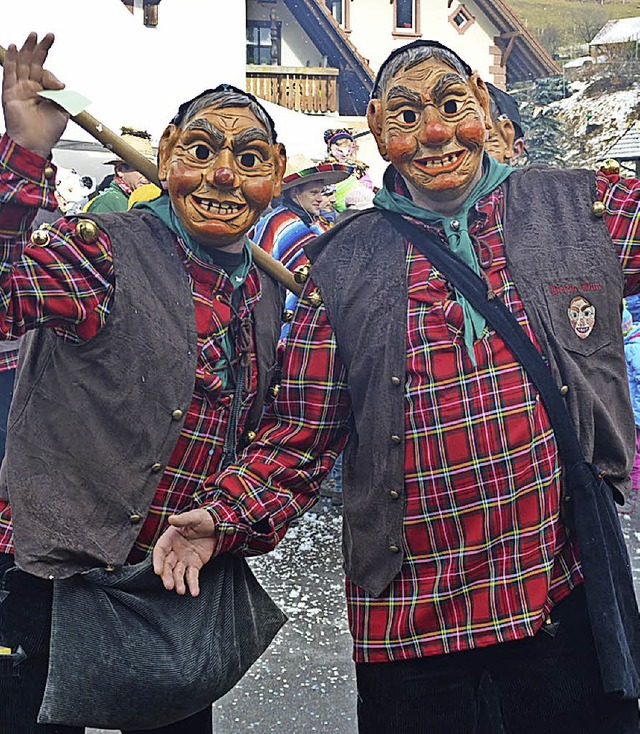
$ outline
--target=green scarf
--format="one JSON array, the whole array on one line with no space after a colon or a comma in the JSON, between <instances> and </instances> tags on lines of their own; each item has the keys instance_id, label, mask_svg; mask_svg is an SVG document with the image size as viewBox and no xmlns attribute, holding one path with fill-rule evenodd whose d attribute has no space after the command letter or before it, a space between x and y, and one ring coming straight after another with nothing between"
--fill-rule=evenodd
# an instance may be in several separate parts
<instances>
[{"instance_id":1,"label":"green scarf","mask_svg":"<svg viewBox=\"0 0 640 734\"><path fill-rule=\"evenodd\" d=\"M185 246L202 262L219 266L214 253L203 247L191 236L177 216L171 203L170 197L165 191L162 195L153 200L136 203L134 208L149 211L159 218L168 228L182 240ZM236 270L229 277L236 291L245 281L252 263L251 241L245 236L244 241L243 260Z\"/></svg>"},{"instance_id":2,"label":"green scarf","mask_svg":"<svg viewBox=\"0 0 640 734\"><path fill-rule=\"evenodd\" d=\"M508 177L513 170L511 166L499 163L485 153L483 163L483 176L472 190L463 204L455 215L449 216L436 213L414 204L412 200L394 191L395 170L391 165L385 174L383 187L376 195L373 202L376 207L420 220L432 224L439 224L443 227L450 249L464 261L476 274L480 274L479 263L468 230L468 216L473 207L483 198L487 196ZM472 363L477 366L473 345L475 340L481 338L486 324L485 319L456 288L455 296L463 311L464 319L464 340Z\"/></svg>"}]
</instances>

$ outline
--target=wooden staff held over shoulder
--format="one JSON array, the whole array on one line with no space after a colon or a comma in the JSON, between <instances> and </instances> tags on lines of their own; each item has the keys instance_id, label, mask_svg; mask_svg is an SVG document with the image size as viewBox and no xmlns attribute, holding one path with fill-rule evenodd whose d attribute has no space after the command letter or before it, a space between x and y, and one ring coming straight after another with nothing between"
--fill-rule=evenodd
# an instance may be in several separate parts
<instances>
[{"instance_id":1,"label":"wooden staff held over shoulder","mask_svg":"<svg viewBox=\"0 0 640 734\"><path fill-rule=\"evenodd\" d=\"M127 143L121 137L105 126L88 112L84 111L70 118L105 147L142 174L150 181L161 187L156 164L146 158ZM280 283L286 288L298 296L302 294L302 285L298 283L286 268L257 245L253 244L252 253L255 264ZM0 65L4 65L5 49L0 45Z\"/></svg>"}]
</instances>

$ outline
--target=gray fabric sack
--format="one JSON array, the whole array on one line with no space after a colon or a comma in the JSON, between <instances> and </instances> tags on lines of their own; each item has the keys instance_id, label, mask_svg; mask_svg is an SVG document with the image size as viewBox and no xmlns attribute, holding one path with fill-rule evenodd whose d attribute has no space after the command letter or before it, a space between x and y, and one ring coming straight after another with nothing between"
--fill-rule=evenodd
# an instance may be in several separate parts
<instances>
[{"instance_id":1,"label":"gray fabric sack","mask_svg":"<svg viewBox=\"0 0 640 734\"><path fill-rule=\"evenodd\" d=\"M199 712L230 690L268 646L287 619L257 581L244 559L227 554L213 559L200 571L200 595L196 598L165 590L159 577L154 574L151 559L113 571L94 569L54 583L50 659L46 688L38 719L39 723L114 729L145 729L169 725Z\"/></svg>"}]
</instances>

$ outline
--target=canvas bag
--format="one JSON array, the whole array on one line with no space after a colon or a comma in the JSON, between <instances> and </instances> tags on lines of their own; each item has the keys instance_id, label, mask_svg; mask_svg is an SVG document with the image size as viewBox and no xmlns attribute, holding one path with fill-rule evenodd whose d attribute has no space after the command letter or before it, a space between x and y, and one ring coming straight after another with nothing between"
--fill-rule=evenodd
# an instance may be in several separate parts
<instances>
[{"instance_id":1,"label":"canvas bag","mask_svg":"<svg viewBox=\"0 0 640 734\"><path fill-rule=\"evenodd\" d=\"M164 726L194 715L228 692L266 649L287 619L256 579L245 560L227 553L211 560L200 572L200 596L194 597L167 591L153 570L151 559L113 571L94 569L54 583L49 669L45 692L38 719L38 723L113 729L143 729Z\"/></svg>"},{"instance_id":2,"label":"canvas bag","mask_svg":"<svg viewBox=\"0 0 640 734\"><path fill-rule=\"evenodd\" d=\"M424 230L395 214L385 212L385 216L399 232L417 248L469 301L486 319L501 336L513 354L520 362L539 392L553 428L564 470L563 517L569 531L575 534L580 554L589 618L597 654L604 691L628 699L640 699L640 614L636 598L630 561L611 489L606 483L597 468L585 460L571 417L548 368L537 349L507 307L465 263Z\"/></svg>"}]
</instances>

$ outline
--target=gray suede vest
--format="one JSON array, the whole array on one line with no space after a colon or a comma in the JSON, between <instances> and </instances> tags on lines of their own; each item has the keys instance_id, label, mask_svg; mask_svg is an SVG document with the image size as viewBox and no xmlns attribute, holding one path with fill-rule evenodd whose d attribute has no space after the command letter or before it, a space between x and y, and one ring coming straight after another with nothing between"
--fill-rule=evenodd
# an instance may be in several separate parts
<instances>
[{"instance_id":1,"label":"gray suede vest","mask_svg":"<svg viewBox=\"0 0 640 734\"><path fill-rule=\"evenodd\" d=\"M509 267L533 327L560 386L568 385L568 402L587 460L596 462L623 492L634 457L634 423L629 401L620 320L623 279L621 269L604 223L590 212L596 191L594 175L586 171L550 171L530 169L515 172L509 177L506 217L506 248ZM353 413L352 433L344 455L344 525L343 548L348 578L378 597L400 570L403 562L405 398L407 295L405 246L402 239L378 211L369 210L345 221L304 248L313 265L311 274L320 291L336 338L339 354L347 369ZM582 295L596 308L595 326L587 339L581 339L569 324L568 307L575 296Z\"/></svg>"},{"instance_id":2,"label":"gray suede vest","mask_svg":"<svg viewBox=\"0 0 640 734\"><path fill-rule=\"evenodd\" d=\"M110 316L97 336L78 347L63 341L47 328L31 332L21 356L9 422L6 456L2 467L2 484L11 504L17 564L24 570L39 576L62 578L91 567L124 564L141 527L180 432L193 395L198 354L194 304L189 279L176 248L174 237L160 220L147 212L87 215L108 233L112 246L115 276L115 295ZM282 311L281 288L260 272L263 294L254 311L254 333L258 348L259 392L247 428L257 424L274 365Z\"/></svg>"}]
</instances>

